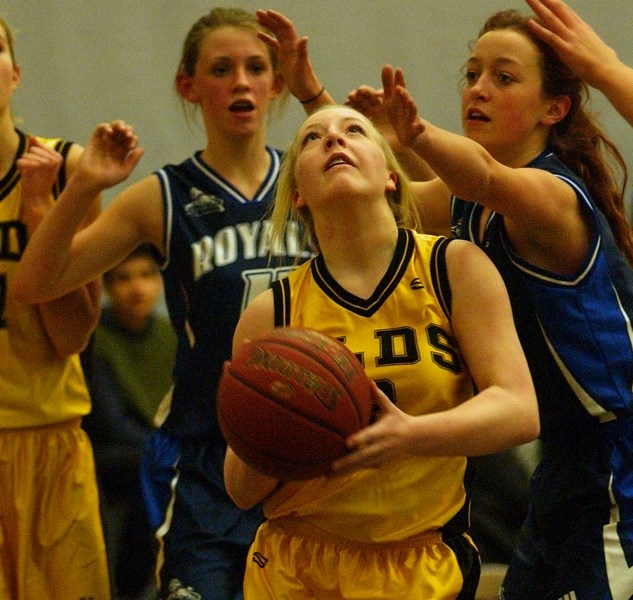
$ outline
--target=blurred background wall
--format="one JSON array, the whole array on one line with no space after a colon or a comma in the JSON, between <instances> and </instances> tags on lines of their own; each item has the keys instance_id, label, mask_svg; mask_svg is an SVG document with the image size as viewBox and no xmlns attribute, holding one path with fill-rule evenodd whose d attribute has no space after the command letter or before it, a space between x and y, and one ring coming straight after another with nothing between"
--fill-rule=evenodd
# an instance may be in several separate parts
<instances>
[{"instance_id":1,"label":"blurred background wall","mask_svg":"<svg viewBox=\"0 0 633 600\"><path fill-rule=\"evenodd\" d=\"M181 161L205 143L201 127L188 125L172 84L184 37L195 20L216 4L198 0L3 0L0 11L16 33L16 57L22 68L22 83L14 99L14 109L23 129L43 135L60 136L84 145L96 123L121 117L135 125L146 154L130 180L135 181L166 163ZM220 4L250 9L271 8L285 12L296 24L301 34L309 36L309 51L320 78L335 98L342 101L350 90L363 83L379 87L381 66L386 62L404 67L408 82L424 116L436 124L460 133L459 72L468 54L468 45L488 15L503 8L518 8L527 13L530 8L521 0L270 0L266 2L226 0ZM569 0L571 6L593 25L627 63L633 65L633 2L629 0ZM633 177L633 129L624 122L597 91L592 94L592 105L627 160ZM270 124L269 143L284 149L305 114L295 100L290 102L281 117ZM106 194L107 202L119 188Z\"/></svg>"}]
</instances>

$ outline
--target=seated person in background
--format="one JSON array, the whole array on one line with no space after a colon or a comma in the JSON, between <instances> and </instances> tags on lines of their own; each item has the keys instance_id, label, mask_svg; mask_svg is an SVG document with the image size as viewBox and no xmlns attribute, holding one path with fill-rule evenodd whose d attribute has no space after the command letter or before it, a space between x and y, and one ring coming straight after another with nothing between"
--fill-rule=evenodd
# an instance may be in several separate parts
<instances>
[{"instance_id":1,"label":"seated person in background","mask_svg":"<svg viewBox=\"0 0 633 600\"><path fill-rule=\"evenodd\" d=\"M88 358L87 372L93 404L92 413L84 419L84 427L93 442L113 591L121 597L136 597L148 583L154 564L152 534L144 512L139 475L141 454L147 437L153 429L153 419L157 406L170 388L172 368L176 349L176 335L167 317L157 314L157 304L163 291L162 278L149 245L140 245L122 262L104 275L104 289L107 295L99 326L94 334Z\"/></svg>"}]
</instances>

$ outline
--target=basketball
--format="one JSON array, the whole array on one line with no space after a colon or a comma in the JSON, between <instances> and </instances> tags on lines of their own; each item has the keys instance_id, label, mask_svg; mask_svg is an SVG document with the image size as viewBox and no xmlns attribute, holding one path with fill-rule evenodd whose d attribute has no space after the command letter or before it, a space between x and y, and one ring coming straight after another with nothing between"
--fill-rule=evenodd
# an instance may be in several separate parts
<instances>
[{"instance_id":1,"label":"basketball","mask_svg":"<svg viewBox=\"0 0 633 600\"><path fill-rule=\"evenodd\" d=\"M317 331L299 328L280 328L246 343L224 367L217 394L217 415L225 439L240 459L261 472L282 480L308 479L327 473L332 461L346 453L345 438L372 422L372 387L359 360L343 343Z\"/></svg>"}]
</instances>

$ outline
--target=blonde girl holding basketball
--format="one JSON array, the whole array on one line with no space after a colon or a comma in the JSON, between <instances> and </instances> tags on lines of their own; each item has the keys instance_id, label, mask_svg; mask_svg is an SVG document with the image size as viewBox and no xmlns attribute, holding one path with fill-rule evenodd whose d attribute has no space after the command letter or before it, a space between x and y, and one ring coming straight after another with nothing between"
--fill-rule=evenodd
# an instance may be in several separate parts
<instances>
[{"instance_id":1,"label":"blonde girl holding basketball","mask_svg":"<svg viewBox=\"0 0 633 600\"><path fill-rule=\"evenodd\" d=\"M316 598L473 599L479 576L479 557L468 535L468 495L464 484L465 456L493 452L535 438L539 429L534 390L512 322L508 299L499 275L482 252L469 243L415 233L408 180L385 141L366 118L351 108L335 106L318 110L304 122L285 157L273 214L273 239L283 239L284 221L295 216L305 222L318 255L254 300L241 317L234 336L234 353L248 340L279 326L311 327L341 340L359 357L369 377L376 382L375 398L380 412L377 422L348 439L350 454L334 464L331 476L296 482L281 482L258 473L228 449L224 471L228 493L244 509L263 501L267 520L258 530L246 567L245 596L247 600Z\"/></svg>"}]
</instances>

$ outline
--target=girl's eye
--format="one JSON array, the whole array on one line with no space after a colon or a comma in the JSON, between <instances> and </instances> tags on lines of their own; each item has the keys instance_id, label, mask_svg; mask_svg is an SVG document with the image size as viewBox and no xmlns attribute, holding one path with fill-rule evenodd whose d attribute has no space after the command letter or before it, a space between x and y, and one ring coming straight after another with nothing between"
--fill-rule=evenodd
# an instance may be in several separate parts
<instances>
[{"instance_id":1,"label":"girl's eye","mask_svg":"<svg viewBox=\"0 0 633 600\"><path fill-rule=\"evenodd\" d=\"M252 73L258 74L266 71L266 66L260 63L250 64L249 68Z\"/></svg>"},{"instance_id":2,"label":"girl's eye","mask_svg":"<svg viewBox=\"0 0 633 600\"><path fill-rule=\"evenodd\" d=\"M305 146L308 142L312 141L320 139L319 138L318 134L315 132L308 132L303 136L302 140L302 144L300 145Z\"/></svg>"},{"instance_id":3,"label":"girl's eye","mask_svg":"<svg viewBox=\"0 0 633 600\"><path fill-rule=\"evenodd\" d=\"M249 72L255 74L253 75L258 75L267 71L268 69L266 64L263 60L257 59L253 59L247 63L247 68Z\"/></svg>"},{"instance_id":4,"label":"girl's eye","mask_svg":"<svg viewBox=\"0 0 633 600\"><path fill-rule=\"evenodd\" d=\"M465 74L466 81L470 82L468 83L473 83L477 80L478 76L477 72L473 70L467 70Z\"/></svg>"},{"instance_id":5,"label":"girl's eye","mask_svg":"<svg viewBox=\"0 0 633 600\"><path fill-rule=\"evenodd\" d=\"M348 132L354 133L358 133L364 135L365 135L365 129L359 124L353 124L348 127Z\"/></svg>"},{"instance_id":6,"label":"girl's eye","mask_svg":"<svg viewBox=\"0 0 633 600\"><path fill-rule=\"evenodd\" d=\"M229 67L226 65L216 65L211 68L211 74L217 77L221 77L225 75L229 72Z\"/></svg>"},{"instance_id":7,"label":"girl's eye","mask_svg":"<svg viewBox=\"0 0 633 600\"><path fill-rule=\"evenodd\" d=\"M509 74L505 73L501 73L498 75L498 79L500 83L505 85L510 84L513 80L513 79Z\"/></svg>"}]
</instances>

